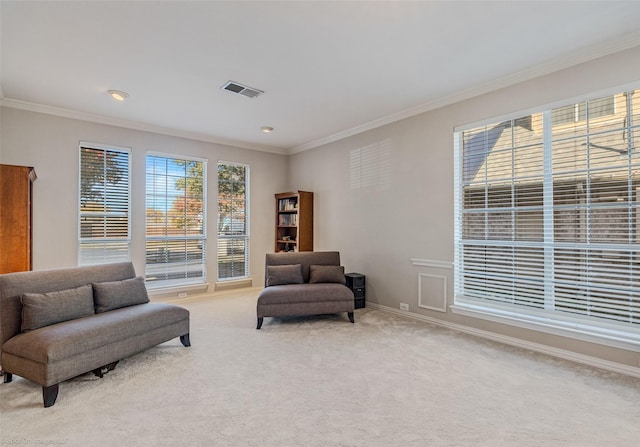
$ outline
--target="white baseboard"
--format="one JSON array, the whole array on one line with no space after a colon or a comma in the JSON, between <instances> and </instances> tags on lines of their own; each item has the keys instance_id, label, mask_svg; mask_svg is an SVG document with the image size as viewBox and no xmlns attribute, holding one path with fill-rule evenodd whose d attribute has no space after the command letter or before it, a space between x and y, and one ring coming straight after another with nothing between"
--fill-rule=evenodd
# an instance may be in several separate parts
<instances>
[{"instance_id":1,"label":"white baseboard","mask_svg":"<svg viewBox=\"0 0 640 447\"><path fill-rule=\"evenodd\" d=\"M426 316L381 305L367 302L366 306L375 309L413 319L426 322L460 332L505 344L541 353L566 360L598 368L609 371L640 378L640 368L609 361L586 355L533 342L478 329L440 320Z\"/></svg>"}]
</instances>

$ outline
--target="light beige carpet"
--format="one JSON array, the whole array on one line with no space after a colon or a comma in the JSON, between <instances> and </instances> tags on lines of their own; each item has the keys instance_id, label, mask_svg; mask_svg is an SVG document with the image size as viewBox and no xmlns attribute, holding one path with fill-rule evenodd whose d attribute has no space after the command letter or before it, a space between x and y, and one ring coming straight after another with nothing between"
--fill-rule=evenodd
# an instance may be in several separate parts
<instances>
[{"instance_id":1,"label":"light beige carpet","mask_svg":"<svg viewBox=\"0 0 640 447\"><path fill-rule=\"evenodd\" d=\"M262 331L255 330L255 302L257 289L182 301L191 312L191 348L183 348L177 339L120 362L117 368L100 379L88 374L62 384L56 406L43 409L40 387L16 376L11 384L0 384L0 445L5 446L292 446L640 446L640 381L476 338L372 309L356 310L356 325L350 324L345 315L278 319L266 318Z\"/></svg>"}]
</instances>

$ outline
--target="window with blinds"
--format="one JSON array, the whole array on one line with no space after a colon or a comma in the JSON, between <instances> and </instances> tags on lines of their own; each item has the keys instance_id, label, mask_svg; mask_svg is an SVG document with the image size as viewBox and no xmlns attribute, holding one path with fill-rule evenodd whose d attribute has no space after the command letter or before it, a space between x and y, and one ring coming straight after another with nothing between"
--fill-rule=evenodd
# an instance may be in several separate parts
<instances>
[{"instance_id":1,"label":"window with blinds","mask_svg":"<svg viewBox=\"0 0 640 447\"><path fill-rule=\"evenodd\" d=\"M204 283L206 279L206 161L196 159L176 158L159 154L148 154L146 158L146 250L145 279L148 287L155 288Z\"/></svg>"},{"instance_id":2,"label":"window with blinds","mask_svg":"<svg viewBox=\"0 0 640 447\"><path fill-rule=\"evenodd\" d=\"M90 143L80 143L79 243L78 264L85 265L129 261L130 255L130 149L107 147Z\"/></svg>"},{"instance_id":3,"label":"window with blinds","mask_svg":"<svg viewBox=\"0 0 640 447\"><path fill-rule=\"evenodd\" d=\"M245 278L249 276L249 249L248 212L248 190L249 166L240 164L220 162L218 166L218 204L217 245L218 280L227 280Z\"/></svg>"},{"instance_id":4,"label":"window with blinds","mask_svg":"<svg viewBox=\"0 0 640 447\"><path fill-rule=\"evenodd\" d=\"M582 102L455 133L456 153L455 304L471 304L490 312L494 310L590 325L601 325L640 335L640 219L639 215L640 153L637 144L640 138L640 89Z\"/></svg>"}]
</instances>

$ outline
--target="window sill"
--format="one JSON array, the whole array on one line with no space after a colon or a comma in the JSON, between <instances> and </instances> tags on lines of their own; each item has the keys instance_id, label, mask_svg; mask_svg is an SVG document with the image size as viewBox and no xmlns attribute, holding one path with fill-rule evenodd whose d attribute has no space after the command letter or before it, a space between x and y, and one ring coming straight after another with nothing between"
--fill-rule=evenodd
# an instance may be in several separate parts
<instances>
[{"instance_id":1,"label":"window sill","mask_svg":"<svg viewBox=\"0 0 640 447\"><path fill-rule=\"evenodd\" d=\"M474 303L458 302L450 307L453 313L537 331L627 350L640 353L640 331L624 331L617 328L594 325L590 325L582 321L562 320L552 318L548 316L541 316L515 312L511 310L489 307Z\"/></svg>"},{"instance_id":2,"label":"window sill","mask_svg":"<svg viewBox=\"0 0 640 447\"><path fill-rule=\"evenodd\" d=\"M238 288L253 287L252 278L248 277L246 278L238 279L220 280L215 283L214 290L218 291L223 290L234 289Z\"/></svg>"},{"instance_id":3,"label":"window sill","mask_svg":"<svg viewBox=\"0 0 640 447\"><path fill-rule=\"evenodd\" d=\"M182 294L187 294L206 293L209 287L209 283L199 283L197 284L191 284L168 286L161 286L151 287L147 286L148 293L151 298L162 298L179 296Z\"/></svg>"}]
</instances>

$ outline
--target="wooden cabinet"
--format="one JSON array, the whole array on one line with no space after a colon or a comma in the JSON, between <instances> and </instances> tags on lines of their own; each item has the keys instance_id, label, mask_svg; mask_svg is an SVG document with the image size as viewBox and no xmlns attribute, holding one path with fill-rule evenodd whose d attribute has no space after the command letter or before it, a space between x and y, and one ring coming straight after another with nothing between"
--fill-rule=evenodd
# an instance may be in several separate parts
<instances>
[{"instance_id":1,"label":"wooden cabinet","mask_svg":"<svg viewBox=\"0 0 640 447\"><path fill-rule=\"evenodd\" d=\"M305 191L299 191L276 194L276 231L275 252L288 251L313 251L313 193Z\"/></svg>"},{"instance_id":2,"label":"wooden cabinet","mask_svg":"<svg viewBox=\"0 0 640 447\"><path fill-rule=\"evenodd\" d=\"M0 165L0 273L6 273L32 270L32 184L36 177L35 170L31 167L4 165Z\"/></svg>"}]
</instances>

